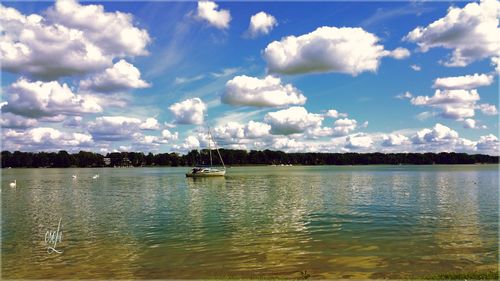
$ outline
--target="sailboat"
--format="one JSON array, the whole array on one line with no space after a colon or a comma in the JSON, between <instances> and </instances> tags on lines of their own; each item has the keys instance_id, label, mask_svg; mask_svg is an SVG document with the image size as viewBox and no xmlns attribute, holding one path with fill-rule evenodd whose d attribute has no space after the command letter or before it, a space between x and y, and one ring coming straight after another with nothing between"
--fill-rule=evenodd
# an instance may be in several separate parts
<instances>
[{"instance_id":1,"label":"sailboat","mask_svg":"<svg viewBox=\"0 0 500 281\"><path fill-rule=\"evenodd\" d=\"M192 170L187 173L186 172L186 177L216 177L225 176L226 170L225 165L218 148L216 143L213 139L212 135L209 127L208 131L208 135L209 137L208 142L210 158L210 166L201 166L199 165L192 168ZM223 167L222 169L220 168L213 167L212 154L211 141L213 141L214 145Z\"/></svg>"}]
</instances>

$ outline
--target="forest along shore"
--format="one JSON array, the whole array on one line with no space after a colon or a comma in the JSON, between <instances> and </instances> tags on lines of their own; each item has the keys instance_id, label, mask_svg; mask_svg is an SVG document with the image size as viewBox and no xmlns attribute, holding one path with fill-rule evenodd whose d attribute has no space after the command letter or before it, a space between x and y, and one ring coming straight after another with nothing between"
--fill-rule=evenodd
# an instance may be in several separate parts
<instances>
[{"instance_id":1,"label":"forest along shore","mask_svg":"<svg viewBox=\"0 0 500 281\"><path fill-rule=\"evenodd\" d=\"M481 154L451 153L444 152L438 153L287 153L280 151L265 150L261 151L253 150L249 151L243 150L219 149L226 165L341 165L421 165L444 164L499 164L499 157ZM159 166L190 166L209 163L209 155L208 150L193 150L186 154L172 153L145 154L141 152L115 152L104 155L97 153L82 151L71 154L66 151L52 152L39 152L1 151L1 168L35 168L44 167L48 168L85 167L136 167ZM216 158L214 165L220 164Z\"/></svg>"}]
</instances>

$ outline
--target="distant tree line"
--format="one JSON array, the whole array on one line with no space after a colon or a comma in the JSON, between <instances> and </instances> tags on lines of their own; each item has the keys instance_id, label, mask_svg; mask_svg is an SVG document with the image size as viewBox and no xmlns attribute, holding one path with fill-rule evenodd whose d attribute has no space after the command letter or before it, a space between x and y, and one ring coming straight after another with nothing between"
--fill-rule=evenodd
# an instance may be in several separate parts
<instances>
[{"instance_id":1,"label":"distant tree line","mask_svg":"<svg viewBox=\"0 0 500 281\"><path fill-rule=\"evenodd\" d=\"M396 165L401 164L464 164L487 163L499 163L499 157L479 154L471 155L463 153L377 153L287 153L280 151L265 150L261 151L255 151L220 149L221 155L226 165L269 165L273 164L314 165L359 165L382 164ZM141 152L115 152L102 155L97 153L81 151L77 153L71 154L66 151L52 152L16 152L2 151L1 156L1 164L2 168L10 167L14 168L23 167L29 168L34 167L54 167L58 168L73 167L111 167L132 166L136 167L143 166L193 166L199 164L210 164L209 150L193 150L184 155L173 153L145 154ZM216 152L212 151L213 165L221 164Z\"/></svg>"}]
</instances>

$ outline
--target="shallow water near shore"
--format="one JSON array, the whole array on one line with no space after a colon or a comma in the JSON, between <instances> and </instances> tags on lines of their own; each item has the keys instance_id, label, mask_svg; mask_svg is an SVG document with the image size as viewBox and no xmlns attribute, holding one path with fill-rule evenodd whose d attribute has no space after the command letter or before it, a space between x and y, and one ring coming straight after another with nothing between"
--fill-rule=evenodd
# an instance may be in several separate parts
<instances>
[{"instance_id":1,"label":"shallow water near shore","mask_svg":"<svg viewBox=\"0 0 500 281\"><path fill-rule=\"evenodd\" d=\"M186 168L3 169L1 190L2 204L2 278L31 278L58 279L76 278L97 279L181 279L223 277L251 277L301 278L304 269L315 279L360 278L400 278L448 272L462 272L495 269L498 263L498 165L359 166L229 167L226 178L185 178ZM46 232L56 230L60 219L62 238L55 247L61 254L47 252ZM16 178L17 188L10 188L9 183ZM98 173L100 178L91 178Z\"/></svg>"}]
</instances>

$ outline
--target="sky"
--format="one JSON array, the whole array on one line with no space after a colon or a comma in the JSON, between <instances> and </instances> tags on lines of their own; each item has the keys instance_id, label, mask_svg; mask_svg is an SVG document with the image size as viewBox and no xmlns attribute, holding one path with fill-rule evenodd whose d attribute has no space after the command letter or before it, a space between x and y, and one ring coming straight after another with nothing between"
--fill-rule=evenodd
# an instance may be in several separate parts
<instances>
[{"instance_id":1,"label":"sky","mask_svg":"<svg viewBox=\"0 0 500 281\"><path fill-rule=\"evenodd\" d=\"M500 58L500 2L493 0L473 2L275 2L193 1L171 2L95 2L62 0L54 2L3 2L0 6L1 102L2 150L39 151L92 151L105 154L112 151L173 152L185 153L208 145L208 127L219 147L252 150L270 149L294 152L455 152L499 154L499 136L498 117Z\"/></svg>"}]
</instances>

